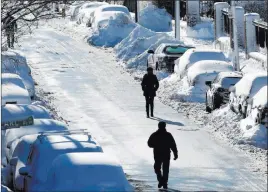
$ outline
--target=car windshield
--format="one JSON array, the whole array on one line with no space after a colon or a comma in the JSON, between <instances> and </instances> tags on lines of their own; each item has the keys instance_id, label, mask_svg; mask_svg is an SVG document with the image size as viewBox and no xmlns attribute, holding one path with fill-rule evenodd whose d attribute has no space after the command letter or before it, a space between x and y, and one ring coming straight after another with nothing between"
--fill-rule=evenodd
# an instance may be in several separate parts
<instances>
[{"instance_id":1,"label":"car windshield","mask_svg":"<svg viewBox=\"0 0 268 192\"><path fill-rule=\"evenodd\" d=\"M238 77L226 77L222 79L221 82L222 87L227 89L231 86L233 86L242 78Z\"/></svg>"},{"instance_id":2,"label":"car windshield","mask_svg":"<svg viewBox=\"0 0 268 192\"><path fill-rule=\"evenodd\" d=\"M168 46L164 48L164 53L169 54L182 54L186 52L189 48L188 47L176 46Z\"/></svg>"}]
</instances>

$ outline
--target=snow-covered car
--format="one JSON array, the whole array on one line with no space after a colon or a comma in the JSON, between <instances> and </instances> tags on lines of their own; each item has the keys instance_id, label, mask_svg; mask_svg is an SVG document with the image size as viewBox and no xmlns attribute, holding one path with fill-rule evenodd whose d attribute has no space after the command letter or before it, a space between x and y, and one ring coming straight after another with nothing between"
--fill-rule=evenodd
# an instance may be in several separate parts
<instances>
[{"instance_id":1,"label":"snow-covered car","mask_svg":"<svg viewBox=\"0 0 268 192\"><path fill-rule=\"evenodd\" d=\"M67 153L80 153L89 152L102 153L103 151L101 147L97 142L86 130L81 130L77 129L75 130L71 130L60 132L44 132L39 134L26 136L22 138L15 149L14 154L14 160L12 157L12 162L14 169L13 179L14 183L14 189L21 191L46 191L47 187L47 180L52 178L48 178L48 173L54 159L58 156ZM87 160L82 154L81 161ZM94 174L96 175L99 173L94 170ZM72 187L78 187L77 185ZM70 172L69 174L74 174ZM61 172L64 173L64 170ZM68 185L68 182L65 184Z\"/></svg>"},{"instance_id":2,"label":"snow-covered car","mask_svg":"<svg viewBox=\"0 0 268 192\"><path fill-rule=\"evenodd\" d=\"M91 17L92 17L88 24L86 25L91 26L96 29L98 26L98 22L99 24L100 20L108 20L111 18L109 17L114 17L114 13L113 15L112 12L119 13L117 12L122 12L126 14L129 18L130 20L131 18L131 16L129 11L127 7L120 5L104 5L99 7L92 13ZM102 15L106 12L109 12L109 14Z\"/></svg>"},{"instance_id":3,"label":"snow-covered car","mask_svg":"<svg viewBox=\"0 0 268 192\"><path fill-rule=\"evenodd\" d=\"M107 5L109 3L103 2L86 2L88 3L84 3L79 9L79 12L77 18L78 16L77 22L78 24L85 23L87 24L88 23L91 16L91 13L95 11L96 9L97 8L103 5Z\"/></svg>"},{"instance_id":4,"label":"snow-covered car","mask_svg":"<svg viewBox=\"0 0 268 192\"><path fill-rule=\"evenodd\" d=\"M108 12L108 11L102 13L100 18L98 18L97 28L93 28L94 32L88 37L88 43L97 46L113 47L123 40L124 39L132 32L134 28L136 28L137 24L132 21L125 13L121 12Z\"/></svg>"},{"instance_id":5,"label":"snow-covered car","mask_svg":"<svg viewBox=\"0 0 268 192\"><path fill-rule=\"evenodd\" d=\"M3 143L5 145L1 146L4 147L7 160L9 163L9 161L12 156L13 152L11 149L15 149L14 148L16 145L16 140L21 137L25 135L36 134L42 131L50 131L54 130L58 131L67 130L67 126L63 123L59 121L51 119L34 119L34 121L32 125L22 126L18 128L8 129L5 131L5 135L3 139L4 140Z\"/></svg>"},{"instance_id":6,"label":"snow-covered car","mask_svg":"<svg viewBox=\"0 0 268 192\"><path fill-rule=\"evenodd\" d=\"M234 86L230 87L230 94L229 105L231 109L235 112L242 114L244 118L246 117L247 113L247 109L248 103L257 93L262 87L266 86L268 81L268 77L266 73L249 73L244 75L242 79Z\"/></svg>"},{"instance_id":7,"label":"snow-covered car","mask_svg":"<svg viewBox=\"0 0 268 192\"><path fill-rule=\"evenodd\" d=\"M68 153L59 156L54 160L48 176L48 185L47 191L77 191L81 192L96 191L111 191L130 192L135 190L129 183L125 175L121 166L116 159L104 153Z\"/></svg>"},{"instance_id":8,"label":"snow-covered car","mask_svg":"<svg viewBox=\"0 0 268 192\"><path fill-rule=\"evenodd\" d=\"M1 114L2 122L0 123L4 124L6 122L20 120L26 117L33 116L34 119L50 119L51 117L48 110L44 107L40 105L33 105L31 104L27 105L23 104L19 104L15 105L16 104L5 104L7 105L2 105L1 110Z\"/></svg>"},{"instance_id":9,"label":"snow-covered car","mask_svg":"<svg viewBox=\"0 0 268 192\"><path fill-rule=\"evenodd\" d=\"M29 93L26 88L21 78L21 77L16 74L6 73L2 73L2 105L9 104L29 104L31 103L31 99Z\"/></svg>"},{"instance_id":10,"label":"snow-covered car","mask_svg":"<svg viewBox=\"0 0 268 192\"><path fill-rule=\"evenodd\" d=\"M229 96L230 94L229 89L230 87L235 85L242 77L242 74L239 72L220 72L212 82L207 80L206 85L210 87L209 88L206 94L206 111L208 112L212 112L210 111L220 107L223 104L225 104L229 102Z\"/></svg>"},{"instance_id":11,"label":"snow-covered car","mask_svg":"<svg viewBox=\"0 0 268 192\"><path fill-rule=\"evenodd\" d=\"M267 85L263 87L251 98L253 99L248 100L248 104L247 113L248 117L250 114L254 119L256 124L262 124L268 127L268 97L267 93L268 93Z\"/></svg>"},{"instance_id":12,"label":"snow-covered car","mask_svg":"<svg viewBox=\"0 0 268 192\"><path fill-rule=\"evenodd\" d=\"M233 67L230 63L222 61L204 60L203 61L199 61L194 64L195 65L190 66L188 70L186 75L188 84L191 89L192 94L200 98L204 98L205 95L208 88L206 85L206 82L209 81L211 82L220 72L226 72L224 71L230 72L234 71Z\"/></svg>"},{"instance_id":13,"label":"snow-covered car","mask_svg":"<svg viewBox=\"0 0 268 192\"><path fill-rule=\"evenodd\" d=\"M33 79L31 75L31 70L27 63L26 58L21 54L15 51L6 51L1 53L1 67L2 73L13 73L19 75L22 79L32 99L34 97L35 93L35 85Z\"/></svg>"},{"instance_id":14,"label":"snow-covered car","mask_svg":"<svg viewBox=\"0 0 268 192\"><path fill-rule=\"evenodd\" d=\"M80 7L84 4L84 1L75 1L75 2L71 4L67 13L69 16L70 14L70 20L72 21L76 20L77 16L79 12Z\"/></svg>"},{"instance_id":15,"label":"snow-covered car","mask_svg":"<svg viewBox=\"0 0 268 192\"><path fill-rule=\"evenodd\" d=\"M206 60L216 60L225 62L229 62L229 59L227 58L226 57L222 51L211 49L207 50L201 49L196 49L192 48L194 49L188 49L181 57L176 60L175 61L175 66L174 71L182 78L186 73L187 69L195 63L199 61Z\"/></svg>"},{"instance_id":16,"label":"snow-covered car","mask_svg":"<svg viewBox=\"0 0 268 192\"><path fill-rule=\"evenodd\" d=\"M130 18L124 13L119 11L106 11L94 17L92 25L92 29L95 31L100 30L98 29L105 27L108 23L110 19L115 20L120 23L123 24L130 24L128 23L132 22Z\"/></svg>"},{"instance_id":17,"label":"snow-covered car","mask_svg":"<svg viewBox=\"0 0 268 192\"><path fill-rule=\"evenodd\" d=\"M179 44L171 43L163 43L159 45L155 51L151 50L148 50L149 55L147 61L147 67L151 66L156 68L156 70L160 70L163 68L167 68L169 72L174 72L174 61L183 55L188 49L192 48L194 47L191 47Z\"/></svg>"}]
</instances>

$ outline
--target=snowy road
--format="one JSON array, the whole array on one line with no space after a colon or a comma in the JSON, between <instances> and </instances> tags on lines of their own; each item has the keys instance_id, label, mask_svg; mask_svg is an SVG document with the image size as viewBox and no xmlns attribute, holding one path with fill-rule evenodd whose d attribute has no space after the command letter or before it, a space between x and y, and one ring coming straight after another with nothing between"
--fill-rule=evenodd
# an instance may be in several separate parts
<instances>
[{"instance_id":1,"label":"snowy road","mask_svg":"<svg viewBox=\"0 0 268 192\"><path fill-rule=\"evenodd\" d=\"M59 32L55 32L51 29L38 29L34 35L24 37L21 48L25 53L31 65L34 77L40 88L47 92L51 92L52 99L50 104L54 107L59 115L69 122L71 128L88 128L101 144L106 152L114 154L118 157L128 177L139 191L156 191L156 179L153 169L153 154L151 149L147 147L147 140L151 133L157 129L158 120L164 120L168 123L167 130L171 132L176 140L179 152L179 159L175 161L171 160L169 187L175 189L183 191L196 190L209 190L220 191L224 190L255 191L267 191L267 182L257 173L252 172L253 162L241 153L212 138L204 128L196 125L169 107L162 104L156 98L155 105L155 120L145 118L145 103L139 83L117 66L115 60L109 50L103 50L89 46L84 42L76 40Z\"/></svg>"}]
</instances>

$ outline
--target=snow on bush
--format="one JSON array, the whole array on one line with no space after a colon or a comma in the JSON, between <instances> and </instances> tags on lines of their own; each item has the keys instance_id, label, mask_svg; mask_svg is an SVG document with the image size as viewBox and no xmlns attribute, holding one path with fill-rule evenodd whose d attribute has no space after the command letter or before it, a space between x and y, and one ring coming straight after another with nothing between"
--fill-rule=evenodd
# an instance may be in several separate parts
<instances>
[{"instance_id":1,"label":"snow on bush","mask_svg":"<svg viewBox=\"0 0 268 192\"><path fill-rule=\"evenodd\" d=\"M130 33L131 34L115 47L116 54L118 58L126 62L126 67L129 68L135 68L141 70L145 70L147 67L147 59L149 54L147 53L147 49L154 50L162 43L178 43L183 44L183 43L166 34L167 33L160 33L154 32L148 29L141 26L138 26Z\"/></svg>"},{"instance_id":2,"label":"snow on bush","mask_svg":"<svg viewBox=\"0 0 268 192\"><path fill-rule=\"evenodd\" d=\"M115 17L113 17L107 20L107 22L104 20L102 21L106 22L106 23L94 30L93 34L88 38L88 43L98 46L113 47L127 37L136 26L136 25L126 14L117 12Z\"/></svg>"},{"instance_id":3,"label":"snow on bush","mask_svg":"<svg viewBox=\"0 0 268 192\"><path fill-rule=\"evenodd\" d=\"M161 9L154 5L150 3L148 3L146 7L140 11L138 20L140 25L147 28L157 32L165 32L172 31L172 18L170 14L164 9Z\"/></svg>"}]
</instances>

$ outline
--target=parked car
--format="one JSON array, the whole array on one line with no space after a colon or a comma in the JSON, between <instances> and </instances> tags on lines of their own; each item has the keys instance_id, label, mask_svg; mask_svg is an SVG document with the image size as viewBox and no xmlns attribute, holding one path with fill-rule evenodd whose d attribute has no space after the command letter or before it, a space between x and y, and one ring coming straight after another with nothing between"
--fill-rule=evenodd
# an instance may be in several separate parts
<instances>
[{"instance_id":1,"label":"parked car","mask_svg":"<svg viewBox=\"0 0 268 192\"><path fill-rule=\"evenodd\" d=\"M75 1L75 2L70 5L72 6L70 6L68 11L67 14L70 15L70 20L72 21L76 20L77 16L79 12L79 8L84 4L84 1Z\"/></svg>"},{"instance_id":2,"label":"parked car","mask_svg":"<svg viewBox=\"0 0 268 192\"><path fill-rule=\"evenodd\" d=\"M113 18L115 15L115 13L122 12L126 14L129 18L130 20L131 18L131 16L129 11L127 7L120 5L105 5L98 7L91 16L92 18L87 25L93 27L93 29L97 29L98 25L98 23L102 20L109 20L111 16ZM105 13L105 12L109 12L110 13ZM111 13L114 12L113 14Z\"/></svg>"},{"instance_id":3,"label":"parked car","mask_svg":"<svg viewBox=\"0 0 268 192\"><path fill-rule=\"evenodd\" d=\"M194 49L188 49L181 57L176 60L175 61L175 65L174 70L181 78L187 73L185 73L190 66L199 61L206 60L216 60L220 61L229 62L229 59L227 58L226 57L222 51L216 50L210 49L212 50L196 49L192 48Z\"/></svg>"},{"instance_id":4,"label":"parked car","mask_svg":"<svg viewBox=\"0 0 268 192\"><path fill-rule=\"evenodd\" d=\"M206 85L206 81L211 81L221 72L226 72L224 71L230 72L234 71L233 66L226 62L220 61L207 60L203 60L195 63L187 69L186 77L189 87L187 92L191 93L192 97L201 102L205 102L205 95L207 91L208 87Z\"/></svg>"},{"instance_id":5,"label":"parked car","mask_svg":"<svg viewBox=\"0 0 268 192\"><path fill-rule=\"evenodd\" d=\"M212 82L210 81L206 81L206 85L210 87L209 88L206 94L206 111L208 112L212 112L210 111L220 107L223 104L225 104L229 102L229 96L230 94L229 89L230 87L235 85L242 77L242 74L239 72L220 72Z\"/></svg>"},{"instance_id":6,"label":"parked car","mask_svg":"<svg viewBox=\"0 0 268 192\"><path fill-rule=\"evenodd\" d=\"M253 98L248 100L247 116L251 115L254 119L256 124L262 124L266 126L268 128L268 90L267 85L263 87L252 97Z\"/></svg>"},{"instance_id":7,"label":"parked car","mask_svg":"<svg viewBox=\"0 0 268 192\"><path fill-rule=\"evenodd\" d=\"M53 162L49 172L47 184L47 191L77 191L81 192L96 191L111 191L130 192L135 190L129 183L124 173L122 168L116 159L104 153L67 153L57 157Z\"/></svg>"},{"instance_id":8,"label":"parked car","mask_svg":"<svg viewBox=\"0 0 268 192\"><path fill-rule=\"evenodd\" d=\"M17 52L13 51L6 51L1 53L2 58L1 59L1 67L2 73L11 73L19 75L22 79L24 84L33 100L35 93L35 85L33 79L31 75L31 70L27 63L26 58L22 55Z\"/></svg>"},{"instance_id":9,"label":"parked car","mask_svg":"<svg viewBox=\"0 0 268 192\"><path fill-rule=\"evenodd\" d=\"M182 56L188 49L192 48L194 47L191 47L179 44L172 43L166 44L167 43L163 43L159 45L155 51L151 50L148 50L149 55L147 61L147 67L151 66L156 68L156 70L160 70L166 67L169 72L174 72L174 65L175 67L174 61Z\"/></svg>"},{"instance_id":10,"label":"parked car","mask_svg":"<svg viewBox=\"0 0 268 192\"><path fill-rule=\"evenodd\" d=\"M16 75L17 74L3 73L2 76L1 81L2 79L2 105L9 104L29 104L31 103L31 99L29 93L26 88L20 76Z\"/></svg>"},{"instance_id":11,"label":"parked car","mask_svg":"<svg viewBox=\"0 0 268 192\"><path fill-rule=\"evenodd\" d=\"M13 176L14 186L15 190L26 191L46 191L47 187L47 181L49 178L48 173L54 159L58 156L62 154L69 153L75 153L94 152L103 153L102 149L95 139L91 137L86 130L79 130L71 130L60 132L44 132L39 134L33 135L29 135L22 138L18 144L14 152L17 155L12 157L12 166L15 167ZM88 161L82 154L81 161ZM97 175L99 173L94 170L94 175ZM67 173L72 175L73 173ZM66 186L68 183L66 180Z\"/></svg>"},{"instance_id":12,"label":"parked car","mask_svg":"<svg viewBox=\"0 0 268 192\"><path fill-rule=\"evenodd\" d=\"M235 112L242 114L244 118L246 117L247 113L248 101L250 101L262 87L266 86L268 81L266 73L249 73L245 75L244 75L242 79L234 86L230 87L230 95L229 104L231 109Z\"/></svg>"},{"instance_id":13,"label":"parked car","mask_svg":"<svg viewBox=\"0 0 268 192\"><path fill-rule=\"evenodd\" d=\"M110 19L116 20L117 21L122 24L128 24L132 22L130 18L124 13L119 11L106 11L97 16L93 19L92 29L96 31L103 27L107 25Z\"/></svg>"},{"instance_id":14,"label":"parked car","mask_svg":"<svg viewBox=\"0 0 268 192\"><path fill-rule=\"evenodd\" d=\"M103 2L86 2L88 3L84 3L79 9L78 17L77 22L78 24L85 23L87 24L91 16L91 13L95 11L96 9L97 8L103 5L107 5L109 3Z\"/></svg>"}]
</instances>

